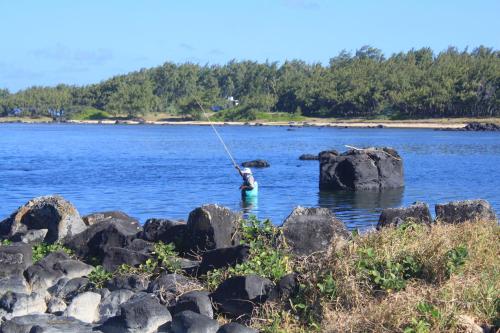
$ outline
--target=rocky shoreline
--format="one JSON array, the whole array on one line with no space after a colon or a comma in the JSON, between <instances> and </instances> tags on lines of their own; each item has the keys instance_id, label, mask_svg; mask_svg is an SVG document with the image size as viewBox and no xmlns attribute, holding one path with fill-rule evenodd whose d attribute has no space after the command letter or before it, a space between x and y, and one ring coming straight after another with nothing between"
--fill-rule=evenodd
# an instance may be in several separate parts
<instances>
[{"instance_id":1,"label":"rocky shoreline","mask_svg":"<svg viewBox=\"0 0 500 333\"><path fill-rule=\"evenodd\" d=\"M274 303L285 305L298 291L302 273L295 270L287 263L316 255L333 254L349 244L353 236L329 209L297 207L279 228L253 219L243 221L239 214L217 205L206 205L193 210L186 221L163 219L149 219L143 226L123 212L99 212L82 217L71 203L59 196L46 196L32 199L0 223L0 332L104 332L211 332L215 333L256 332L251 320L257 312ZM497 218L489 203L483 200L469 200L436 205L436 221L445 224L455 224L470 221L491 221ZM381 215L377 228L398 227L410 222L425 225L434 224L427 204L417 203L407 208L386 209Z\"/></svg>"}]
</instances>

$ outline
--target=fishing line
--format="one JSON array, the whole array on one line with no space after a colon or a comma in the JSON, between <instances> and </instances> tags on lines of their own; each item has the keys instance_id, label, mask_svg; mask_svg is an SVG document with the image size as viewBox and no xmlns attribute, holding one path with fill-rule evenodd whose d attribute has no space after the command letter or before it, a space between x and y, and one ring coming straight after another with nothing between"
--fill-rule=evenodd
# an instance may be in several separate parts
<instances>
[{"instance_id":1,"label":"fishing line","mask_svg":"<svg viewBox=\"0 0 500 333\"><path fill-rule=\"evenodd\" d=\"M238 166L232 155L230 151L226 145L224 141L208 116L205 111L203 107L200 102L196 99L195 100L196 102L202 111L205 117L209 123L219 140L223 146L230 159L232 163L235 167L239 167Z\"/></svg>"}]
</instances>

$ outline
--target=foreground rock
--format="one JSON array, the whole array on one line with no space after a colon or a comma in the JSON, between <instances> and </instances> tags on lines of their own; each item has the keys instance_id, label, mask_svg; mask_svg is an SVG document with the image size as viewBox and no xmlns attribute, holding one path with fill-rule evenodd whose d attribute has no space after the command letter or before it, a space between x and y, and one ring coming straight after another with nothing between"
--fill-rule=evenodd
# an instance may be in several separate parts
<instances>
[{"instance_id":1,"label":"foreground rock","mask_svg":"<svg viewBox=\"0 0 500 333\"><path fill-rule=\"evenodd\" d=\"M216 205L206 205L197 208L190 213L188 218L187 227L190 240L190 246L191 250L198 251L213 250L213 249L233 246L237 244L239 240L236 234L241 216L224 207Z\"/></svg>"},{"instance_id":2,"label":"foreground rock","mask_svg":"<svg viewBox=\"0 0 500 333\"><path fill-rule=\"evenodd\" d=\"M202 256L202 260L198 269L197 274L200 275L206 274L208 271L216 269L223 268L236 265L245 262L248 258L250 253L250 249L248 245L239 245L237 246L217 249L205 252Z\"/></svg>"},{"instance_id":3,"label":"foreground rock","mask_svg":"<svg viewBox=\"0 0 500 333\"><path fill-rule=\"evenodd\" d=\"M169 330L165 330L161 332L180 333L216 333L219 327L219 325L217 321L203 315L196 313L192 311L187 310L174 315L174 316Z\"/></svg>"},{"instance_id":4,"label":"foreground rock","mask_svg":"<svg viewBox=\"0 0 500 333\"><path fill-rule=\"evenodd\" d=\"M9 291L24 293L28 292L28 285L23 275L24 270L32 264L32 249L30 245L19 243L15 243L7 246L0 246L0 296Z\"/></svg>"},{"instance_id":5,"label":"foreground rock","mask_svg":"<svg viewBox=\"0 0 500 333\"><path fill-rule=\"evenodd\" d=\"M32 230L47 230L43 240L49 243L60 242L67 238L80 233L86 229L86 226L75 207L70 202L59 196L43 196L31 200L12 214L10 217L0 223L0 234L10 238L18 238Z\"/></svg>"},{"instance_id":6,"label":"foreground rock","mask_svg":"<svg viewBox=\"0 0 500 333\"><path fill-rule=\"evenodd\" d=\"M93 267L77 260L71 259L65 252L53 252L27 269L24 274L33 291L45 290L50 287L56 284L60 279L65 278L71 279L88 275L93 269Z\"/></svg>"},{"instance_id":7,"label":"foreground rock","mask_svg":"<svg viewBox=\"0 0 500 333\"><path fill-rule=\"evenodd\" d=\"M16 317L11 320L4 322L1 326L0 332L5 333L36 333L40 332L55 333L98 333L102 331L93 330L93 326L82 322L74 318L57 316L50 314L31 314L29 315Z\"/></svg>"},{"instance_id":8,"label":"foreground rock","mask_svg":"<svg viewBox=\"0 0 500 333\"><path fill-rule=\"evenodd\" d=\"M149 219L145 222L141 236L142 239L152 242L174 243L177 246L175 247L180 249L185 247L184 242L187 232L187 225L184 221L180 221L165 219L160 219L152 218L154 219Z\"/></svg>"},{"instance_id":9,"label":"foreground rock","mask_svg":"<svg viewBox=\"0 0 500 333\"><path fill-rule=\"evenodd\" d=\"M0 299L0 308L8 312L8 317L15 317L22 316L35 313L43 313L47 310L47 306L45 300L45 293L35 293L27 294L11 292L6 292Z\"/></svg>"},{"instance_id":10,"label":"foreground rock","mask_svg":"<svg viewBox=\"0 0 500 333\"><path fill-rule=\"evenodd\" d=\"M398 208L388 208L383 210L381 214L377 225L377 229L388 226L398 226L404 223L411 222L428 224L432 223L432 217L430 213L429 206L425 203L417 202L412 205L408 207Z\"/></svg>"},{"instance_id":11,"label":"foreground rock","mask_svg":"<svg viewBox=\"0 0 500 333\"><path fill-rule=\"evenodd\" d=\"M221 283L212 295L212 298L219 311L233 317L250 316L255 306L262 304L268 300L276 297L274 284L268 279L254 275L238 276L230 278Z\"/></svg>"},{"instance_id":12,"label":"foreground rock","mask_svg":"<svg viewBox=\"0 0 500 333\"><path fill-rule=\"evenodd\" d=\"M265 168L268 167L270 167L270 165L267 161L260 159L257 160L247 161L242 163L241 165L244 167Z\"/></svg>"},{"instance_id":13,"label":"foreground rock","mask_svg":"<svg viewBox=\"0 0 500 333\"><path fill-rule=\"evenodd\" d=\"M233 322L222 325L217 332L218 333L257 333L257 331L253 329L247 327L240 324L238 323Z\"/></svg>"},{"instance_id":14,"label":"foreground rock","mask_svg":"<svg viewBox=\"0 0 500 333\"><path fill-rule=\"evenodd\" d=\"M308 255L320 251L331 251L334 247L342 245L350 236L349 232L342 221L338 220L330 209L326 208L311 208L297 207L292 212L285 220L282 227L283 233L293 253L299 255Z\"/></svg>"},{"instance_id":15,"label":"foreground rock","mask_svg":"<svg viewBox=\"0 0 500 333\"><path fill-rule=\"evenodd\" d=\"M99 317L99 306L101 299L101 295L97 293L91 292L85 292L80 294L74 298L67 308L65 312L65 316L72 317L84 322L88 323L92 323L98 321Z\"/></svg>"},{"instance_id":16,"label":"foreground rock","mask_svg":"<svg viewBox=\"0 0 500 333\"><path fill-rule=\"evenodd\" d=\"M91 225L83 232L66 241L64 244L74 251L79 257L87 259L98 259L102 261L109 247L126 247L131 244L133 240L137 238L142 229L137 220L133 219L122 213L125 216L119 217L107 217Z\"/></svg>"},{"instance_id":17,"label":"foreground rock","mask_svg":"<svg viewBox=\"0 0 500 333\"><path fill-rule=\"evenodd\" d=\"M113 317L105 321L98 329L105 333L155 333L160 326L172 320L171 315L166 307L160 304L154 296L147 294L141 294L135 296L120 306L121 312L119 316Z\"/></svg>"},{"instance_id":18,"label":"foreground rock","mask_svg":"<svg viewBox=\"0 0 500 333\"><path fill-rule=\"evenodd\" d=\"M312 154L304 154L300 156L299 155L299 160L319 160L319 156L317 153L316 155Z\"/></svg>"},{"instance_id":19,"label":"foreground rock","mask_svg":"<svg viewBox=\"0 0 500 333\"><path fill-rule=\"evenodd\" d=\"M386 189L399 188L404 186L403 170L403 163L401 158L395 150L390 148L369 148L365 149L352 149L339 155L336 151L326 151L320 153L320 176L319 185L321 190L349 190L353 191L366 190L382 190Z\"/></svg>"},{"instance_id":20,"label":"foreground rock","mask_svg":"<svg viewBox=\"0 0 500 333\"><path fill-rule=\"evenodd\" d=\"M442 204L438 204L435 206L436 216L436 220L441 222L454 224L469 221L496 221L497 219L496 215L490 204L485 200L480 199L478 200L472 200L458 201Z\"/></svg>"},{"instance_id":21,"label":"foreground rock","mask_svg":"<svg viewBox=\"0 0 500 333\"><path fill-rule=\"evenodd\" d=\"M209 297L209 293L206 291L194 290L181 295L175 303L170 312L174 315L183 311L189 310L199 314L203 315L212 319L213 317L213 310L211 301Z\"/></svg>"}]
</instances>

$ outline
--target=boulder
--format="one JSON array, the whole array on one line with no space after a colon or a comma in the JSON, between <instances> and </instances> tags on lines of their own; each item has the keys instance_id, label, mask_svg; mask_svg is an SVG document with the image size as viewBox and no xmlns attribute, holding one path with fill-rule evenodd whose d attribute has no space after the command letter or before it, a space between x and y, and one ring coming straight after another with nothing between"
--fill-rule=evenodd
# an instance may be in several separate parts
<instances>
[{"instance_id":1,"label":"boulder","mask_svg":"<svg viewBox=\"0 0 500 333\"><path fill-rule=\"evenodd\" d=\"M219 325L217 321L203 315L196 313L192 311L187 310L176 314L173 317L169 332L174 333L216 333L219 327Z\"/></svg>"},{"instance_id":2,"label":"boulder","mask_svg":"<svg viewBox=\"0 0 500 333\"><path fill-rule=\"evenodd\" d=\"M250 328L235 322L231 322L225 324L221 326L217 332L218 333L257 333L257 330Z\"/></svg>"},{"instance_id":3,"label":"boulder","mask_svg":"<svg viewBox=\"0 0 500 333\"><path fill-rule=\"evenodd\" d=\"M153 257L149 254L148 254L119 247L108 247L104 256L102 265L106 271L113 272L123 264L126 264L132 266L137 266L143 263Z\"/></svg>"},{"instance_id":4,"label":"boulder","mask_svg":"<svg viewBox=\"0 0 500 333\"><path fill-rule=\"evenodd\" d=\"M476 200L455 201L443 204L438 204L435 206L436 220L441 222L454 224L469 221L496 221L497 218L495 213L488 201L480 199Z\"/></svg>"},{"instance_id":5,"label":"boulder","mask_svg":"<svg viewBox=\"0 0 500 333\"><path fill-rule=\"evenodd\" d=\"M64 315L69 317L73 317L83 322L87 323L91 323L96 322L99 318L99 314L98 310L101 299L101 295L97 293L91 292L85 292L80 294L73 298L73 299L65 311Z\"/></svg>"},{"instance_id":6,"label":"boulder","mask_svg":"<svg viewBox=\"0 0 500 333\"><path fill-rule=\"evenodd\" d=\"M173 243L177 248L181 249L185 247L184 243L186 239L187 229L187 225L184 221L180 221L165 219L160 219L152 218L154 219L149 219L145 222L143 231L140 237L148 241L154 242Z\"/></svg>"},{"instance_id":7,"label":"boulder","mask_svg":"<svg viewBox=\"0 0 500 333\"><path fill-rule=\"evenodd\" d=\"M109 247L127 247L138 235L142 230L137 220L133 219L129 217L123 218L110 217L91 225L83 232L66 241L65 245L74 251L80 257L88 259L103 259Z\"/></svg>"},{"instance_id":8,"label":"boulder","mask_svg":"<svg viewBox=\"0 0 500 333\"><path fill-rule=\"evenodd\" d=\"M8 291L12 291L22 293L28 292L28 286L23 275L24 270L32 264L32 249L29 245L21 243L12 243L14 244L0 246L0 295L1 295Z\"/></svg>"},{"instance_id":9,"label":"boulder","mask_svg":"<svg viewBox=\"0 0 500 333\"><path fill-rule=\"evenodd\" d=\"M189 215L187 226L192 250L199 250L204 251L218 248L234 246L238 244L239 240L236 234L238 229L241 216L233 212L227 208L216 205L207 205L194 209Z\"/></svg>"},{"instance_id":10,"label":"boulder","mask_svg":"<svg viewBox=\"0 0 500 333\"><path fill-rule=\"evenodd\" d=\"M410 222L428 224L432 223L432 217L430 213L429 206L425 203L420 202L416 202L408 207L396 208L387 208L383 210L381 214L377 225L377 229L388 226L397 226L402 224L406 222Z\"/></svg>"},{"instance_id":11,"label":"boulder","mask_svg":"<svg viewBox=\"0 0 500 333\"><path fill-rule=\"evenodd\" d=\"M22 316L29 314L38 313L43 313L47 310L47 306L45 300L45 294L39 293L35 293L27 294L12 292L6 292L0 299L0 307L9 313L9 317L13 317Z\"/></svg>"},{"instance_id":12,"label":"boulder","mask_svg":"<svg viewBox=\"0 0 500 333\"><path fill-rule=\"evenodd\" d=\"M279 281L277 286L277 290L280 297L280 298L284 299L288 299L298 294L299 290L299 284L298 277L296 273L291 273L282 277Z\"/></svg>"},{"instance_id":13,"label":"boulder","mask_svg":"<svg viewBox=\"0 0 500 333\"><path fill-rule=\"evenodd\" d=\"M132 290L123 289L113 291L103 298L98 310L99 314L99 320L104 321L112 317L119 315L121 311L120 306L124 303L128 301L134 294Z\"/></svg>"},{"instance_id":14,"label":"boulder","mask_svg":"<svg viewBox=\"0 0 500 333\"><path fill-rule=\"evenodd\" d=\"M232 277L222 282L211 296L219 312L227 314L233 317L250 316L255 306L262 304L269 299L272 299L276 297L274 284L268 279L254 275L238 276Z\"/></svg>"},{"instance_id":15,"label":"boulder","mask_svg":"<svg viewBox=\"0 0 500 333\"><path fill-rule=\"evenodd\" d=\"M92 213L83 217L82 218L82 219L87 226L88 226L108 220L114 219L127 220L131 220L131 221L135 220L125 213L120 211L107 211L103 212L98 212Z\"/></svg>"},{"instance_id":16,"label":"boulder","mask_svg":"<svg viewBox=\"0 0 500 333\"><path fill-rule=\"evenodd\" d=\"M248 258L250 249L248 245L238 245L238 246L216 249L208 251L202 254L202 260L198 269L198 274L201 275L205 274L210 270L232 266L245 262Z\"/></svg>"},{"instance_id":17,"label":"boulder","mask_svg":"<svg viewBox=\"0 0 500 333\"><path fill-rule=\"evenodd\" d=\"M33 314L24 316L16 317L3 323L1 327L0 332L5 333L85 333L98 333L101 331L93 330L92 325L84 323L72 317L66 317L56 316L52 314Z\"/></svg>"},{"instance_id":18,"label":"boulder","mask_svg":"<svg viewBox=\"0 0 500 333\"><path fill-rule=\"evenodd\" d=\"M187 290L200 289L199 284L195 281L182 275L174 273L163 272L160 276L150 283L147 289L148 293L152 293L158 297L162 303L169 303Z\"/></svg>"},{"instance_id":19,"label":"boulder","mask_svg":"<svg viewBox=\"0 0 500 333\"><path fill-rule=\"evenodd\" d=\"M248 167L263 168L270 167L270 165L267 161L260 159L256 159L258 160L247 161L240 164L244 167Z\"/></svg>"},{"instance_id":20,"label":"boulder","mask_svg":"<svg viewBox=\"0 0 500 333\"><path fill-rule=\"evenodd\" d=\"M56 297L52 297L48 300L47 305L47 311L48 313L57 314L61 314L66 310L67 306L67 304L60 298Z\"/></svg>"},{"instance_id":21,"label":"boulder","mask_svg":"<svg viewBox=\"0 0 500 333\"><path fill-rule=\"evenodd\" d=\"M311 208L297 207L292 212L285 220L282 227L283 233L292 252L297 255L309 255L315 252L324 251L329 252L336 247L343 245L346 240L350 238L350 234L342 221L338 220L330 209L326 208Z\"/></svg>"},{"instance_id":22,"label":"boulder","mask_svg":"<svg viewBox=\"0 0 500 333\"><path fill-rule=\"evenodd\" d=\"M299 156L299 160L319 160L319 155L317 154L303 154Z\"/></svg>"},{"instance_id":23,"label":"boulder","mask_svg":"<svg viewBox=\"0 0 500 333\"><path fill-rule=\"evenodd\" d=\"M365 190L382 190L386 189L399 188L404 186L403 168L403 163L401 158L395 150L390 148L368 148L364 149L352 149L344 153L340 154L334 151L325 151L320 153L320 172L319 185L321 190L348 190L352 191Z\"/></svg>"},{"instance_id":24,"label":"boulder","mask_svg":"<svg viewBox=\"0 0 500 333\"><path fill-rule=\"evenodd\" d=\"M6 236L15 238L26 233L30 230L48 229L43 241L48 243L61 242L67 238L80 233L86 229L86 226L75 207L70 202L59 196L43 196L31 200L12 214L9 218L0 223L3 225L0 230Z\"/></svg>"},{"instance_id":25,"label":"boulder","mask_svg":"<svg viewBox=\"0 0 500 333\"><path fill-rule=\"evenodd\" d=\"M149 282L147 278L145 277L133 274L129 274L127 275L122 275L114 276L113 278L106 282L106 288L112 291L118 290L125 289L137 292L138 291L143 291L147 289Z\"/></svg>"},{"instance_id":26,"label":"boulder","mask_svg":"<svg viewBox=\"0 0 500 333\"><path fill-rule=\"evenodd\" d=\"M77 260L71 259L65 252L52 252L44 258L40 260L35 264L27 268L24 274L33 291L44 290L56 284L61 278L65 277L69 279L88 275L93 269L93 267Z\"/></svg>"},{"instance_id":27,"label":"boulder","mask_svg":"<svg viewBox=\"0 0 500 333\"><path fill-rule=\"evenodd\" d=\"M62 278L54 285L47 290L51 295L64 300L69 301L82 292L86 291L89 286L89 282L88 278L80 277L71 279L66 278Z\"/></svg>"},{"instance_id":28,"label":"boulder","mask_svg":"<svg viewBox=\"0 0 500 333\"><path fill-rule=\"evenodd\" d=\"M211 301L209 297L209 292L203 291L195 290L197 291L191 291L181 295L172 307L170 311L172 315L174 315L183 311L189 310L194 312L208 317L213 319L213 310Z\"/></svg>"},{"instance_id":29,"label":"boulder","mask_svg":"<svg viewBox=\"0 0 500 333\"><path fill-rule=\"evenodd\" d=\"M167 308L159 303L157 299L152 295L144 294L131 298L120 306L120 315L106 320L98 329L105 333L152 333L156 332L160 326L172 320L172 318Z\"/></svg>"},{"instance_id":30,"label":"boulder","mask_svg":"<svg viewBox=\"0 0 500 333\"><path fill-rule=\"evenodd\" d=\"M20 234L17 234L10 238L14 241L18 241L23 243L32 244L37 244L43 242L48 232L48 229L32 229L34 230L29 230L24 233Z\"/></svg>"}]
</instances>

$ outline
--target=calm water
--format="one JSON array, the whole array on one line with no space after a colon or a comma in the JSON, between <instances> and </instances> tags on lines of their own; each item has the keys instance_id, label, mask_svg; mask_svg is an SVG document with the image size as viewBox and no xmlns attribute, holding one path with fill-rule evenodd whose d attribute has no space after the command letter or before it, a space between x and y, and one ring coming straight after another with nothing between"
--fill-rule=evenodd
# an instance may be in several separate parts
<instances>
[{"instance_id":1,"label":"calm water","mask_svg":"<svg viewBox=\"0 0 500 333\"><path fill-rule=\"evenodd\" d=\"M485 198L500 212L500 134L494 133L443 132L434 130L302 128L291 131L278 127L218 127L238 162L259 158L268 160L272 167L253 171L261 187L258 201L248 204L241 203L238 189L240 178L232 167L210 127L177 126L146 126L52 125L1 124L0 132L0 219L9 215L13 210L33 197L47 194L58 193L73 202L82 214L105 210L122 210L144 222L149 217L186 218L192 209L206 203L218 203L236 210L250 211L262 218L270 218L279 225L296 205L329 207L351 227L367 227L375 224L382 208L406 205L418 200L432 204L460 199ZM318 161L299 161L298 156L304 153L314 153L331 148L343 151L346 144L357 146L391 146L397 149L404 159L406 186L404 190L380 193L320 193L318 189Z\"/></svg>"}]
</instances>

